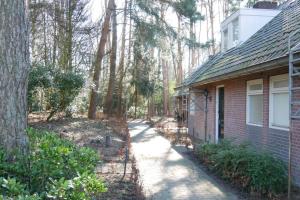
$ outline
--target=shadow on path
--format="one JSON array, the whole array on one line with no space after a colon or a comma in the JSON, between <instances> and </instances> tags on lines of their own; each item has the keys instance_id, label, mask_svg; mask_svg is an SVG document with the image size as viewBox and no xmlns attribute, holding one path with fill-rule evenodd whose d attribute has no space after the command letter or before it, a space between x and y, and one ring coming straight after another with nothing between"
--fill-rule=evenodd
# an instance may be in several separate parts
<instances>
[{"instance_id":1,"label":"shadow on path","mask_svg":"<svg viewBox=\"0 0 300 200\"><path fill-rule=\"evenodd\" d=\"M168 140L156 133L155 129L149 127L145 121L136 120L129 122L129 126L132 143L132 150L137 162L137 166L140 172L141 178L147 198L154 199L170 200L173 199L196 200L201 199L210 199L215 200L222 199L234 200L239 198L231 191L219 184L194 164L194 163L177 152L178 148L174 149Z\"/></svg>"}]
</instances>

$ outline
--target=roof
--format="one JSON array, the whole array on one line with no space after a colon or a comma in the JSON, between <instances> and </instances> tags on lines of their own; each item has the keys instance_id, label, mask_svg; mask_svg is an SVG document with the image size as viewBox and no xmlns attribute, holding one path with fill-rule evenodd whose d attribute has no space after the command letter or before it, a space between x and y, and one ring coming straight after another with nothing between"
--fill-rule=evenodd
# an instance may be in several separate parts
<instances>
[{"instance_id":1,"label":"roof","mask_svg":"<svg viewBox=\"0 0 300 200\"><path fill-rule=\"evenodd\" d=\"M289 35L298 29L300 29L300 0L297 0L282 8L282 11L246 41L244 43L225 52L221 52L209 58L208 61L199 67L188 77L183 81L183 85L189 85L208 81L209 80L243 70L248 70L261 64L276 60L288 56L288 43ZM291 41L291 45L295 45L300 42L300 33L297 33Z\"/></svg>"}]
</instances>

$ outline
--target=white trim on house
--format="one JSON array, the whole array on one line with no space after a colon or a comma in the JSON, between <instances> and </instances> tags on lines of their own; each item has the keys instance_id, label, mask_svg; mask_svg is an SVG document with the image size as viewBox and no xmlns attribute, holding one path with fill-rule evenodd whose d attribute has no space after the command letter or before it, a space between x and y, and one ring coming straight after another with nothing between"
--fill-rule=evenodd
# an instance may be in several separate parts
<instances>
[{"instance_id":1,"label":"white trim on house","mask_svg":"<svg viewBox=\"0 0 300 200\"><path fill-rule=\"evenodd\" d=\"M219 108L219 88L223 88L222 87L224 88L224 85L220 85L216 86L216 108L215 112L216 110L215 115L215 142L217 145L219 137L218 135L219 131L218 120L219 122L219 114L218 116Z\"/></svg>"},{"instance_id":2,"label":"white trim on house","mask_svg":"<svg viewBox=\"0 0 300 200\"><path fill-rule=\"evenodd\" d=\"M288 74L281 74L283 75L279 75L270 77L269 92L269 128L276 129L280 130L289 131L289 127L279 126L278 125L276 126L273 122L273 111L274 113L273 107L274 99L273 94L280 93L287 93L288 95L288 84L287 87L275 88L274 89L274 85L273 85L275 81L280 81L287 80L288 82ZM288 116L287 116L288 118L290 117Z\"/></svg>"},{"instance_id":3,"label":"white trim on house","mask_svg":"<svg viewBox=\"0 0 300 200\"><path fill-rule=\"evenodd\" d=\"M257 124L253 123L250 122L250 110L249 97L252 95L263 95L263 79L257 79L253 80L247 81L246 104L246 124L249 125L254 126L263 127L263 122L262 120L261 124ZM256 85L261 85L261 89L251 89L251 86L255 86ZM263 106L263 101L262 104ZM261 119L263 120L263 118Z\"/></svg>"}]
</instances>

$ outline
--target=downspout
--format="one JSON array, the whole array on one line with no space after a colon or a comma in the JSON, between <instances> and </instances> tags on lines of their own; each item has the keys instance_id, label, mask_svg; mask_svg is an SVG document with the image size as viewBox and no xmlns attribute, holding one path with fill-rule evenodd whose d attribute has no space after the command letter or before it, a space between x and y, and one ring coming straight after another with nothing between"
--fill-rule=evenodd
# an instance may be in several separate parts
<instances>
[{"instance_id":1,"label":"downspout","mask_svg":"<svg viewBox=\"0 0 300 200\"><path fill-rule=\"evenodd\" d=\"M205 102L205 142L207 142L207 135L208 121L208 90L206 89L204 90Z\"/></svg>"}]
</instances>

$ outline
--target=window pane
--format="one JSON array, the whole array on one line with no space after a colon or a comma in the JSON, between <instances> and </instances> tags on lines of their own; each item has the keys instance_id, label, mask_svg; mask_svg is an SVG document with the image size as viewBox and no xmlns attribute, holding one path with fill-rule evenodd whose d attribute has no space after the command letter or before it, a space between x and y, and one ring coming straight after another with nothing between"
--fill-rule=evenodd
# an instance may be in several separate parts
<instances>
[{"instance_id":1,"label":"window pane","mask_svg":"<svg viewBox=\"0 0 300 200\"><path fill-rule=\"evenodd\" d=\"M249 89L251 90L249 91L262 90L262 84L253 84L255 85L250 85Z\"/></svg>"},{"instance_id":2,"label":"window pane","mask_svg":"<svg viewBox=\"0 0 300 200\"><path fill-rule=\"evenodd\" d=\"M232 22L233 30L233 43L236 44L238 43L239 37L239 29L238 24L239 26L238 21L239 23L238 19L236 19Z\"/></svg>"},{"instance_id":3,"label":"window pane","mask_svg":"<svg viewBox=\"0 0 300 200\"><path fill-rule=\"evenodd\" d=\"M273 94L273 103L274 101L273 108L273 125L281 126L285 127L289 127L289 106L288 101L289 101L288 97L288 93L275 93L277 94Z\"/></svg>"},{"instance_id":4,"label":"window pane","mask_svg":"<svg viewBox=\"0 0 300 200\"><path fill-rule=\"evenodd\" d=\"M253 124L257 124L262 125L263 119L263 95L250 95L249 98L249 122Z\"/></svg>"},{"instance_id":5,"label":"window pane","mask_svg":"<svg viewBox=\"0 0 300 200\"><path fill-rule=\"evenodd\" d=\"M192 93L190 97L191 97L190 100L190 105L189 109L191 110L189 110L191 115L194 115L195 113L195 103L196 99L194 94Z\"/></svg>"},{"instance_id":6,"label":"window pane","mask_svg":"<svg viewBox=\"0 0 300 200\"><path fill-rule=\"evenodd\" d=\"M275 88L281 88L288 87L288 80L281 80L279 81L274 81L273 86Z\"/></svg>"},{"instance_id":7,"label":"window pane","mask_svg":"<svg viewBox=\"0 0 300 200\"><path fill-rule=\"evenodd\" d=\"M228 49L228 30L226 30L228 29L224 30L223 35L224 39L223 37L224 46L223 46L225 51L226 50Z\"/></svg>"}]
</instances>

